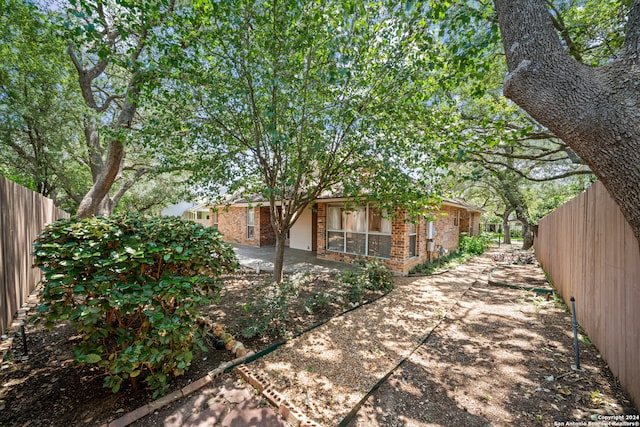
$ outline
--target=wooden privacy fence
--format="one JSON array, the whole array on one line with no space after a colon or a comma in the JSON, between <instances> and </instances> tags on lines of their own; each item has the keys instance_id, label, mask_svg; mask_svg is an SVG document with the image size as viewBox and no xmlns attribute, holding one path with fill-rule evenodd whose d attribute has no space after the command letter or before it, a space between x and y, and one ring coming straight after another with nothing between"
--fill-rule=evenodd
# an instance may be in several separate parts
<instances>
[{"instance_id":1,"label":"wooden privacy fence","mask_svg":"<svg viewBox=\"0 0 640 427\"><path fill-rule=\"evenodd\" d=\"M53 201L39 194L12 182L0 176L0 327L0 331L3 335L12 321L12 317L23 304L41 278L40 269L32 268L33 258L31 254L33 242L45 225L62 217L70 217L67 213L55 207Z\"/></svg>"},{"instance_id":2,"label":"wooden privacy fence","mask_svg":"<svg viewBox=\"0 0 640 427\"><path fill-rule=\"evenodd\" d=\"M576 312L578 321L622 385L632 397L636 406L640 405L640 248L631 228L601 182L596 182L586 191L541 220L535 246L536 256L558 291L568 305L571 296L575 296Z\"/></svg>"}]
</instances>

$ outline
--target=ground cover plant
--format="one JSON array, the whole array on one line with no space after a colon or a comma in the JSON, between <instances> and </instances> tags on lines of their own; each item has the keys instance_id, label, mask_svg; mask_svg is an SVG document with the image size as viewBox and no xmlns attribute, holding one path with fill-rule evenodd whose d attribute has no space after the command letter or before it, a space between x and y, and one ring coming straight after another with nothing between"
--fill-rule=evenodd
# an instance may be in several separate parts
<instances>
[{"instance_id":1,"label":"ground cover plant","mask_svg":"<svg viewBox=\"0 0 640 427\"><path fill-rule=\"evenodd\" d=\"M288 276L279 284L270 279L252 285L255 291L250 300L241 305L242 309L236 329L237 333L246 339L261 336L282 337L296 333L301 330L289 330L288 327L292 319L324 312L330 307L343 311L359 303L380 297L393 289L394 285L392 273L381 262L360 260L356 262L358 269L345 271L329 281L331 289L316 286L312 283L318 280L317 276L306 273L296 273Z\"/></svg>"},{"instance_id":2,"label":"ground cover plant","mask_svg":"<svg viewBox=\"0 0 640 427\"><path fill-rule=\"evenodd\" d=\"M220 276L238 268L232 248L223 243L217 230L171 217L151 219L128 216L112 216L62 220L47 226L35 243L35 264L44 271L42 295L35 320L44 320L49 329L59 322L69 320L82 339L74 346L74 357L78 363L96 365L105 372L104 385L116 393L129 378L136 389L139 377L158 395L167 386L169 376L182 375L191 363L194 348L204 348L203 336L197 321L200 307L217 299L222 286Z\"/></svg>"},{"instance_id":3,"label":"ground cover plant","mask_svg":"<svg viewBox=\"0 0 640 427\"><path fill-rule=\"evenodd\" d=\"M133 389L130 382L124 382L120 391L115 394L103 387L103 372L94 364L75 365L72 349L81 339L69 322L61 322L48 331L42 323L27 325L28 354L24 350L19 336L2 362L0 372L0 426L22 425L37 426L64 425L68 426L103 425L151 401L152 393L146 388ZM340 313L351 306L343 298L346 287L338 276L323 273L307 275L299 283L298 297L289 301L289 314L281 325L285 338ZM284 338L266 334L247 339L240 336L244 303L259 299L259 285L270 279L270 274L243 270L222 276L224 284L219 300L202 308L202 314L222 323L251 350L259 351ZM568 363L565 357L556 357L558 350L550 344L569 339L567 354L571 357L570 316L563 310L544 310L540 313L545 315L544 324L562 322L562 328L536 327L546 348L531 348L527 358L518 362L518 371L546 382L544 377L564 372ZM429 384L434 368L430 368L426 377L411 377L430 390L428 408L413 401L415 395L399 385L397 394L384 395L383 401L392 403L399 412L401 408L429 409L426 413L433 417L440 412L445 417L453 411L461 416L462 422L456 422L458 415L448 420L445 425L470 425L464 417L465 410L440 386ZM584 341L581 354L584 366L592 365L599 367L590 374L591 385L579 380L576 384L598 399L591 402L600 410L611 409L614 403L626 405L619 385L611 375L592 344ZM169 391L177 390L198 379L233 357L228 350L215 350L212 336L208 333L204 338L208 351L194 350L190 368L183 376L169 378ZM474 362L457 346L448 344L448 348L434 346L445 355L441 371L463 376L477 376L468 386L479 390L497 375L477 375L478 365L471 363L452 370L448 362L460 360ZM539 396L559 399L551 401L560 413L569 414L579 404L565 396L537 391L528 399L508 400L503 407L515 414L539 414ZM504 329L475 330L475 337L510 352L511 343L504 340ZM175 408L170 407L141 419L135 426L154 426L165 425L164 417L170 415ZM506 383L505 396L518 396L529 391L520 389L521 382ZM492 400L481 400L484 406L500 403L498 392L491 392ZM402 287L403 283L416 278L393 278L395 286ZM544 355L544 363L530 357L533 353ZM364 297L371 300L378 294L367 290ZM458 387L460 398L466 400L465 388ZM488 414L483 425L490 419L495 426L501 424ZM234 376L227 374L220 379L220 384ZM543 422L531 422L526 425L548 425ZM444 382L454 390L455 382ZM286 275L284 280L293 280L293 275ZM438 412L432 406L446 408ZM457 319L453 318L449 322L456 324ZM439 354L429 349L428 354ZM544 320L537 318L535 325ZM517 265L513 268L522 268L527 266ZM511 251L512 247L500 248Z\"/></svg>"}]
</instances>

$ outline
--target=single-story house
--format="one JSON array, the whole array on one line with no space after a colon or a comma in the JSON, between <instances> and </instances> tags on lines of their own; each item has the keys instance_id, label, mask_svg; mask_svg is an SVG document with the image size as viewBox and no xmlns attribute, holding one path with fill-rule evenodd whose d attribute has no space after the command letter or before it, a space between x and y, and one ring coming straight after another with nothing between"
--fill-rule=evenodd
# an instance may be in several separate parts
<instances>
[{"instance_id":1,"label":"single-story house","mask_svg":"<svg viewBox=\"0 0 640 427\"><path fill-rule=\"evenodd\" d=\"M349 199L334 197L317 198L312 205L304 210L291 229L286 244L291 248L316 252L318 258L349 262L361 257L376 259L384 262L387 267L398 274L405 275L415 266L448 253L457 249L460 234L478 235L480 231L480 217L482 210L459 200L444 199L438 211L431 213L436 219L430 223L423 216L417 224L409 223L406 212L398 211L393 219L387 217L372 203L356 205L348 203ZM275 245L275 234L270 222L269 206L264 201L241 199L228 205L210 206L209 225L218 228L226 241L259 247Z\"/></svg>"},{"instance_id":2,"label":"single-story house","mask_svg":"<svg viewBox=\"0 0 640 427\"><path fill-rule=\"evenodd\" d=\"M192 203L184 201L181 201L162 210L160 215L167 216L177 216L183 218L181 219L190 220L209 227L211 224L210 218L211 214L211 208L208 203Z\"/></svg>"}]
</instances>

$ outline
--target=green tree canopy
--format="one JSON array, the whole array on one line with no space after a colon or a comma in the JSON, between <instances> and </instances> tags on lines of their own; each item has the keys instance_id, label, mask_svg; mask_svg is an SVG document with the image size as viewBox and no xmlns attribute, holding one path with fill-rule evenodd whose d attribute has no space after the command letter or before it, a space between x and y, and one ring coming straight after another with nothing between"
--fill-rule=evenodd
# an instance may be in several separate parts
<instances>
[{"instance_id":1,"label":"green tree canopy","mask_svg":"<svg viewBox=\"0 0 640 427\"><path fill-rule=\"evenodd\" d=\"M276 233L277 256L275 278L280 279L285 235L303 210L326 190L345 196L372 197L389 205L412 201L411 206L417 210L428 207L433 185L427 186L427 180L436 174L432 153L416 149L424 133L411 123L428 105L429 84L437 83L440 70L432 71L440 46L434 39L428 21L403 7L391 7L379 2L355 2L347 0L315 3L289 1L273 3L233 1L225 2L200 2L199 33L186 45L198 60L192 62L190 93L198 95L197 120L192 130L196 136L190 151L175 158L179 161L194 160L197 177L210 188L226 187L227 191L263 196L271 208L271 223Z\"/></svg>"}]
</instances>

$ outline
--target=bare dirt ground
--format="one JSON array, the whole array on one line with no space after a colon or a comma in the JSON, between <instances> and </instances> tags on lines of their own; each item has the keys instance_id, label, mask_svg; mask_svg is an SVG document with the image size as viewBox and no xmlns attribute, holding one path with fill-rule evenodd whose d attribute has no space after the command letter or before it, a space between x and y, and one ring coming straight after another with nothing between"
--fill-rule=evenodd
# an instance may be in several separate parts
<instances>
[{"instance_id":1,"label":"bare dirt ground","mask_svg":"<svg viewBox=\"0 0 640 427\"><path fill-rule=\"evenodd\" d=\"M582 334L579 347L582 372L570 369L575 363L571 317L566 306L551 296L540 296L530 292L489 285L483 282L476 284L465 294L423 345L376 391L370 396L349 425L353 427L390 426L540 426L571 425L560 423L577 422L606 424L597 417L618 415L630 422L640 421L638 412L624 393L593 345ZM537 265L502 266L497 277L503 281L522 286L541 286L542 271Z\"/></svg>"},{"instance_id":2,"label":"bare dirt ground","mask_svg":"<svg viewBox=\"0 0 640 427\"><path fill-rule=\"evenodd\" d=\"M599 415L625 414L629 417L637 417L638 413L611 374L595 347L583 336L580 344L582 372L571 371L574 357L570 314L566 308L552 298L518 290L488 285L485 280L470 288L441 320L424 345L420 346L362 406L351 426L487 426L536 425L551 426L560 421L592 421ZM19 338L3 361L0 373L0 426L72 426L101 425L152 400L149 392L124 387L117 396L102 387L102 373L72 363L71 349L77 338L71 328L63 324L51 331L32 326L28 330L29 353L25 356ZM332 317L348 307L345 303L325 301L311 313L305 308L320 295L330 294L336 286L327 276L316 278L300 292L302 302L292 312L288 321L280 325L290 335L320 320ZM243 274L229 278L228 292L219 303L208 310L232 329L245 312L243 306L257 291L255 284L267 276ZM232 358L230 352L211 350L195 356L192 367L187 374L174 380L169 391L180 388ZM278 339L271 335L250 340L241 339L252 351L264 348ZM165 425L157 414L142 419L140 425ZM513 272L504 279L530 286L535 283L523 275L516 281ZM219 377L220 387L235 379L235 373ZM375 357L385 356L374 352Z\"/></svg>"}]
</instances>

